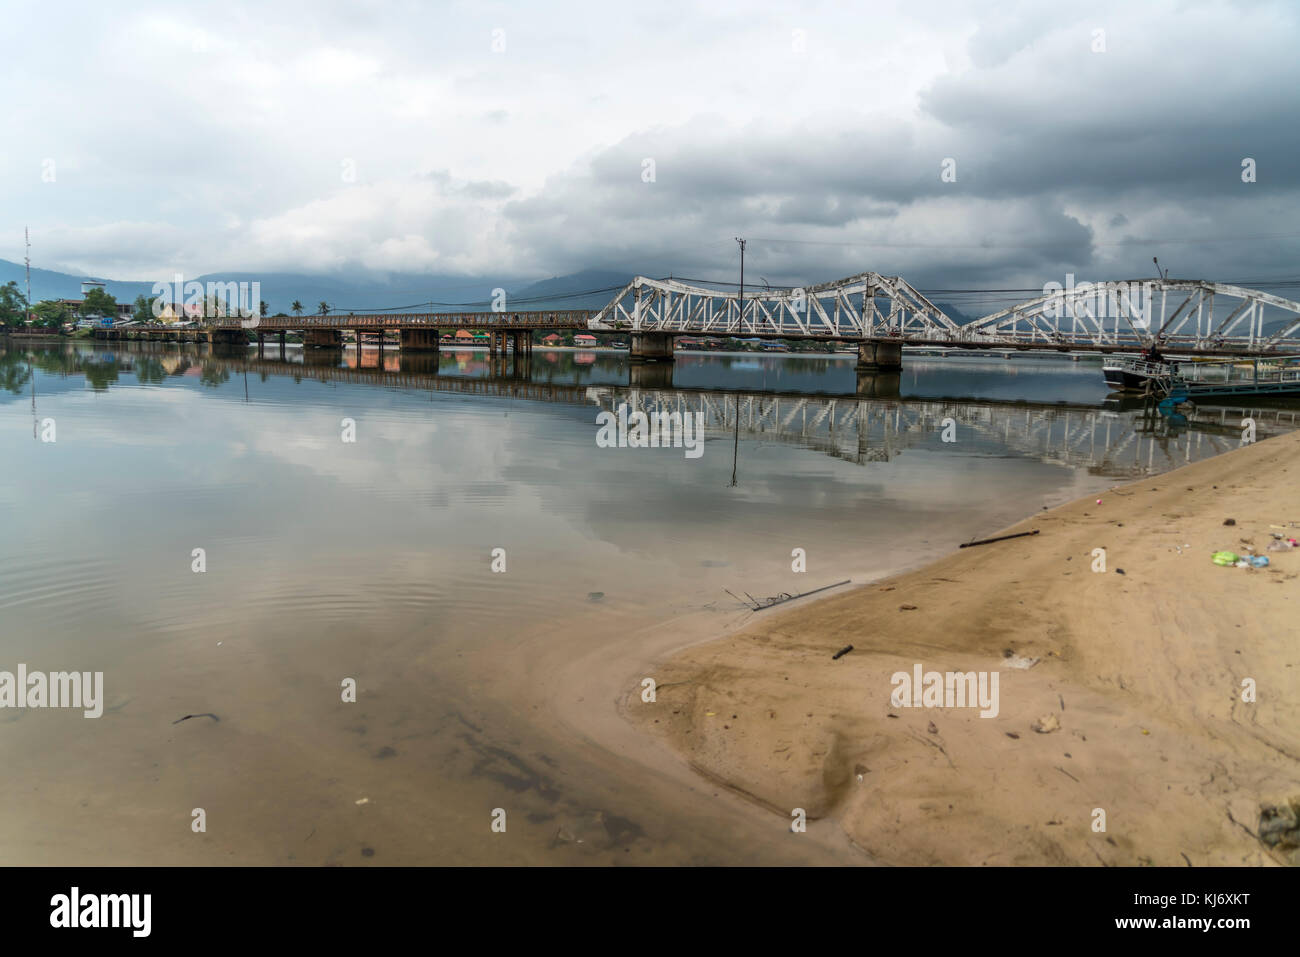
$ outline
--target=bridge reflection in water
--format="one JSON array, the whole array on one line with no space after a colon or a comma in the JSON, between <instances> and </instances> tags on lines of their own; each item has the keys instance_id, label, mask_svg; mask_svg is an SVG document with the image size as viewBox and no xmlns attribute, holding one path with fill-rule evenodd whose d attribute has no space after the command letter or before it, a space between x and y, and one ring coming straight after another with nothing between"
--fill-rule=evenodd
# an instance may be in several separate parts
<instances>
[{"instance_id":1,"label":"bridge reflection in water","mask_svg":"<svg viewBox=\"0 0 1300 957\"><path fill-rule=\"evenodd\" d=\"M1121 479L1154 474L1240 447L1245 417L1253 419L1257 441L1300 427L1300 407L1206 405L1182 414L1169 414L1141 400L1099 406L972 399L901 397L897 376L875 377L871 387L877 394L794 394L761 390L672 387L670 366L628 366L630 384L575 384L542 380L529 358L473 361L477 374L448 374L440 369L438 356L393 355L380 367L248 358L206 357L231 371L339 382L581 405L614 412L625 403L629 412L697 413L707 439L735 438L800 446L855 464L889 462L910 449L937 448L949 420L955 426L954 441L943 449L992 456L1014 455ZM669 373L664 385L661 374L645 375L647 369Z\"/></svg>"},{"instance_id":2,"label":"bridge reflection in water","mask_svg":"<svg viewBox=\"0 0 1300 957\"><path fill-rule=\"evenodd\" d=\"M1300 406L1273 400L1248 406L1203 404L1180 415L1135 398L1105 405L900 395L897 375L873 379L874 394L773 391L769 388L672 386L671 366L595 365L593 354L565 353L576 360L568 371L531 357L486 359L481 352L462 351L451 363L434 355L362 356L359 364L339 364L337 354L331 361L269 359L140 343L119 346L110 352L83 353L74 349L40 350L38 363L48 374L84 374L94 389L109 389L123 371L157 384L172 376L197 373L201 384L217 386L237 376L275 377L515 399L589 407L600 411L685 412L697 413L706 438L796 445L856 464L889 462L909 450L936 450L997 457L1018 456L1122 479L1157 473L1240 447L1245 418L1253 420L1257 441L1300 427ZM955 442L940 445L947 425Z\"/></svg>"}]
</instances>

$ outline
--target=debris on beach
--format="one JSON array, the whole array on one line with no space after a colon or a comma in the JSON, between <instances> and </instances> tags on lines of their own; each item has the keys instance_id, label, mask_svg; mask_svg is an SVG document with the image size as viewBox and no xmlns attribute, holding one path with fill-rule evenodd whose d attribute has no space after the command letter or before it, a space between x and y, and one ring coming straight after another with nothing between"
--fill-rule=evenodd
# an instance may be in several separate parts
<instances>
[{"instance_id":1,"label":"debris on beach","mask_svg":"<svg viewBox=\"0 0 1300 957\"><path fill-rule=\"evenodd\" d=\"M1239 555L1230 551L1225 550L1214 553L1212 557L1212 562L1217 565L1225 567L1254 568L1261 568L1270 566L1270 560L1267 556L1251 554ZM1253 551L1253 547L1248 550Z\"/></svg>"},{"instance_id":2,"label":"debris on beach","mask_svg":"<svg viewBox=\"0 0 1300 957\"><path fill-rule=\"evenodd\" d=\"M899 611L904 611L917 610L918 606L911 604L906 604L906 603L899 606Z\"/></svg>"},{"instance_id":3,"label":"debris on beach","mask_svg":"<svg viewBox=\"0 0 1300 957\"><path fill-rule=\"evenodd\" d=\"M727 589L723 589L728 595L750 608L751 611L759 611L785 602L817 593L833 588L842 586L852 581L846 580L798 594L782 593L762 599L757 599L748 593L744 593L748 601L743 600Z\"/></svg>"},{"instance_id":4,"label":"debris on beach","mask_svg":"<svg viewBox=\"0 0 1300 957\"><path fill-rule=\"evenodd\" d=\"M1292 863L1300 864L1300 798L1294 798L1289 801L1278 804L1261 804L1258 831L1259 839L1268 847L1287 852Z\"/></svg>"},{"instance_id":5,"label":"debris on beach","mask_svg":"<svg viewBox=\"0 0 1300 957\"><path fill-rule=\"evenodd\" d=\"M577 838L573 833L561 825L552 839L551 846L553 848L558 845L563 844L580 844L584 843L582 839Z\"/></svg>"},{"instance_id":6,"label":"debris on beach","mask_svg":"<svg viewBox=\"0 0 1300 957\"><path fill-rule=\"evenodd\" d=\"M1226 518L1223 523L1224 526L1236 526L1236 521L1232 518Z\"/></svg>"},{"instance_id":7,"label":"debris on beach","mask_svg":"<svg viewBox=\"0 0 1300 957\"><path fill-rule=\"evenodd\" d=\"M851 643L835 653L832 657L833 660L838 660L839 658L852 651L854 647Z\"/></svg>"},{"instance_id":8,"label":"debris on beach","mask_svg":"<svg viewBox=\"0 0 1300 957\"><path fill-rule=\"evenodd\" d=\"M1053 714L1049 713L1035 720L1031 725L1031 729L1038 733L1045 734L1060 730L1060 723L1058 718Z\"/></svg>"},{"instance_id":9,"label":"debris on beach","mask_svg":"<svg viewBox=\"0 0 1300 957\"><path fill-rule=\"evenodd\" d=\"M1029 657L1017 656L1013 654L1005 657L1005 662L1008 667L1019 670L1027 670L1031 668L1040 661L1040 657Z\"/></svg>"},{"instance_id":10,"label":"debris on beach","mask_svg":"<svg viewBox=\"0 0 1300 957\"><path fill-rule=\"evenodd\" d=\"M966 548L1028 536L1035 536L1039 534L1039 530L1035 529L1030 531L1006 535L959 544L958 548Z\"/></svg>"}]
</instances>

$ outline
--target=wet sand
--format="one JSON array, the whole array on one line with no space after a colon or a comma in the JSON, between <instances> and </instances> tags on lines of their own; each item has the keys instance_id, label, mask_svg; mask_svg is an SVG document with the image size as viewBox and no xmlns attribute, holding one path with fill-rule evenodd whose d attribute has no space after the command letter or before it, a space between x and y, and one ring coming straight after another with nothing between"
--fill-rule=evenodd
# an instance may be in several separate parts
<instances>
[{"instance_id":1,"label":"wet sand","mask_svg":"<svg viewBox=\"0 0 1300 957\"><path fill-rule=\"evenodd\" d=\"M1266 551L1273 531L1300 538L1300 435L1290 434L1033 515L1003 533L1039 530L1037 535L956 551L926 566L854 590L756 613L744 629L664 656L650 672L659 685L655 704L640 701L640 674L627 680L620 708L632 724L669 745L700 780L741 795L786 827L793 808L805 808L810 822L805 839L840 831L869 858L886 864L1255 865L1285 862L1256 839L1261 804L1300 796L1300 549ZM898 707L891 703L891 677L920 663L925 671L999 672L1000 712L986 719L973 707ZM1272 561L1264 570L1215 566L1210 556L1221 548L1243 553L1249 544ZM1096 548L1106 549L1106 572L1093 572ZM1244 679L1255 682L1257 701L1243 702ZM1020 659L1039 659L1026 669L1009 666Z\"/></svg>"}]
</instances>

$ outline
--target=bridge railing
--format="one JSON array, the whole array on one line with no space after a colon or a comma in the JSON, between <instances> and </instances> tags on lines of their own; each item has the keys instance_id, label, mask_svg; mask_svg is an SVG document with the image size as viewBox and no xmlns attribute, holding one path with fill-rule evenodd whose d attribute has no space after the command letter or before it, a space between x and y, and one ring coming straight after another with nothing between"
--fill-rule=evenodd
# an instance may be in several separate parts
<instances>
[{"instance_id":1,"label":"bridge railing","mask_svg":"<svg viewBox=\"0 0 1300 957\"><path fill-rule=\"evenodd\" d=\"M234 317L219 317L200 320L203 328L220 330L277 331L281 330L379 328L393 329L420 328L512 329L518 331L537 329L563 329L586 328L589 319L594 313L588 310L536 311L413 314L407 313L379 314L335 314L294 317L284 316L256 317L245 319Z\"/></svg>"},{"instance_id":2,"label":"bridge railing","mask_svg":"<svg viewBox=\"0 0 1300 957\"><path fill-rule=\"evenodd\" d=\"M1288 354L1300 352L1300 303L1257 290L1198 280L1142 280L1074 285L966 323L957 323L901 277L866 272L837 281L798 288L724 291L681 282L637 276L600 310L514 310L501 312L346 314L249 318L227 317L203 320L203 329L278 331L321 329L470 329L497 330L590 329L594 331L843 341L897 337L908 343L1136 351L1157 342L1165 350L1227 354Z\"/></svg>"}]
</instances>

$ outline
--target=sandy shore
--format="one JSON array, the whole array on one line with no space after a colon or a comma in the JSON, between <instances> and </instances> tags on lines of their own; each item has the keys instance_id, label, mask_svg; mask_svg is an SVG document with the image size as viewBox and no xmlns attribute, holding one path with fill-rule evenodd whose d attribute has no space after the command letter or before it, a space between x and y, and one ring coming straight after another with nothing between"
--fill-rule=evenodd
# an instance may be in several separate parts
<instances>
[{"instance_id":1,"label":"sandy shore","mask_svg":"<svg viewBox=\"0 0 1300 957\"><path fill-rule=\"evenodd\" d=\"M1273 531L1300 538L1300 432L1131 484L1033 516L1004 533L1040 530L1038 535L961 550L919 569L845 593L757 613L744 629L671 655L656 665L657 701L643 703L639 676L627 686L620 709L635 726L665 739L694 770L790 821L793 808L806 809L810 833L839 828L872 859L889 864L989 864L1223 865L1285 863L1288 857L1257 839L1261 805L1300 797L1300 549L1267 551ZM998 673L999 710L993 718L972 707L901 707L891 702L893 674L922 671ZM1218 567L1210 559L1217 549L1245 552L1248 544L1272 560L1268 569ZM1093 571L1097 548L1105 549L1106 572ZM1254 682L1256 701L1243 701L1245 679ZM1032 730L1043 717L1054 731Z\"/></svg>"}]
</instances>

